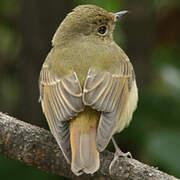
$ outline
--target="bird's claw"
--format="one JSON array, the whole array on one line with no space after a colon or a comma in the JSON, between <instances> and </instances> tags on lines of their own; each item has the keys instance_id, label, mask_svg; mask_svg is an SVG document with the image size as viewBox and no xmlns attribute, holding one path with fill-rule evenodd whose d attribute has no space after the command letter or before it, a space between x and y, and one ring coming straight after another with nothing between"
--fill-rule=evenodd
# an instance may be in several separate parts
<instances>
[{"instance_id":1,"label":"bird's claw","mask_svg":"<svg viewBox=\"0 0 180 180\"><path fill-rule=\"evenodd\" d=\"M114 153L114 157L109 167L109 173L111 176L112 172L112 168L116 162L117 160L118 162L119 157L125 157L132 158L132 156L130 152L124 153L119 149Z\"/></svg>"},{"instance_id":2,"label":"bird's claw","mask_svg":"<svg viewBox=\"0 0 180 180\"><path fill-rule=\"evenodd\" d=\"M132 156L130 152L126 152L128 153L124 153L121 155L119 156L131 158L132 160Z\"/></svg>"}]
</instances>

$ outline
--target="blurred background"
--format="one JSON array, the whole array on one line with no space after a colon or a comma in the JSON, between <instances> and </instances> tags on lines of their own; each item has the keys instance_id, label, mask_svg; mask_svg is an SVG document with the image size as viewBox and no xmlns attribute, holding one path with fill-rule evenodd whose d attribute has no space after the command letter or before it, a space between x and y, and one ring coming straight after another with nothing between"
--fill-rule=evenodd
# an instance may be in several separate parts
<instances>
[{"instance_id":1,"label":"blurred background","mask_svg":"<svg viewBox=\"0 0 180 180\"><path fill-rule=\"evenodd\" d=\"M124 152L130 151L134 158L150 165L159 167L159 169L180 178L180 93L180 0L132 0L113 0L109 1L105 0L68 0L64 1L56 0L51 1L49 0L0 0L0 111L32 124L48 129L47 124L43 115L38 99L39 94L38 85L39 72L43 62L51 47L51 41L52 37L63 18L76 6L80 4L94 4L102 7L112 12L115 12L126 9L131 11L130 15L123 18L116 28L114 36L115 40L125 51L128 55L135 69L139 91L139 103L132 122L129 127L120 134L116 135L116 139L119 145ZM0 179L4 178L8 179L41 179L45 180L66 179L55 175L47 173L13 160L7 159L0 155ZM109 144L109 150L114 151L112 144Z\"/></svg>"}]
</instances>

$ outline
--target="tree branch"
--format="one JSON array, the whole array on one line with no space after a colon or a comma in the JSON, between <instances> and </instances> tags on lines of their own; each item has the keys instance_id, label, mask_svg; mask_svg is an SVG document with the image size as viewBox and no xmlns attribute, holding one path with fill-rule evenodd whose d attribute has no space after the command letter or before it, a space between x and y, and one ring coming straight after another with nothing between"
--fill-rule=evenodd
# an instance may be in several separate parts
<instances>
[{"instance_id":1,"label":"tree branch","mask_svg":"<svg viewBox=\"0 0 180 180\"><path fill-rule=\"evenodd\" d=\"M120 158L114 166L113 170L112 175L109 175L109 167L110 163L113 158L113 153L106 151L102 153L100 157L101 161L101 167L99 171L92 176L88 175L84 175L77 177L71 172L70 167L66 162L64 157L57 144L50 132L46 130L32 125L16 119L0 112L0 154L1 154L9 158L15 159L25 163L44 170L48 172L71 178L72 179L106 179L115 180L119 179L123 180L127 179L132 180L177 180L176 178L158 170L157 169L144 164L134 159L124 158L125 157Z\"/></svg>"}]
</instances>

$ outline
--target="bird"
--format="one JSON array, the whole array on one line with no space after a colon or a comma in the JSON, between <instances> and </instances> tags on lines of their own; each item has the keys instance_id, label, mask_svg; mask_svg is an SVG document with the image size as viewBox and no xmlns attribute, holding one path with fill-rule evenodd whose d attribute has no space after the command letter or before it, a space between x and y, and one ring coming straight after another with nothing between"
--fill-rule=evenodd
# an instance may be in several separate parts
<instances>
[{"instance_id":1,"label":"bird","mask_svg":"<svg viewBox=\"0 0 180 180\"><path fill-rule=\"evenodd\" d=\"M79 5L70 12L61 23L54 35L52 39L52 48L48 54L42 66L40 73L39 80L40 102L51 132L60 148L65 158L70 165L73 173L78 176L82 174L93 174L100 168L100 159L99 155L106 147L112 138L116 151L115 155L121 156L130 156L130 153L123 153L117 145L113 136L116 133L121 132L124 128L128 126L132 118L133 113L137 107L138 97L138 92L136 82L134 69L128 57L125 53L116 43L113 38L113 32L116 24L128 11L124 10L117 13L113 13L95 5ZM113 163L117 158L116 156L110 166L114 164Z\"/></svg>"}]
</instances>

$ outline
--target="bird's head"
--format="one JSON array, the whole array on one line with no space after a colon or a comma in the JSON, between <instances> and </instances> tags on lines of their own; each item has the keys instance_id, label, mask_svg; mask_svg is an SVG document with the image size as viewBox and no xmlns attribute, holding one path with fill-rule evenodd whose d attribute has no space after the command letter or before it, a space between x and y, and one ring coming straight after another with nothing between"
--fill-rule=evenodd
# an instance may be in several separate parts
<instances>
[{"instance_id":1,"label":"bird's head","mask_svg":"<svg viewBox=\"0 0 180 180\"><path fill-rule=\"evenodd\" d=\"M112 40L113 38L113 31L116 23L121 17L122 16L128 13L128 11L121 11L117 13L112 13L105 10L104 9L94 5L81 5L77 7L72 11L72 12L68 14L57 30L54 36L52 41L53 45L57 45L63 41L70 40L75 40L76 38L80 39L82 38L95 39L104 40L102 41L108 40Z\"/></svg>"}]
</instances>

